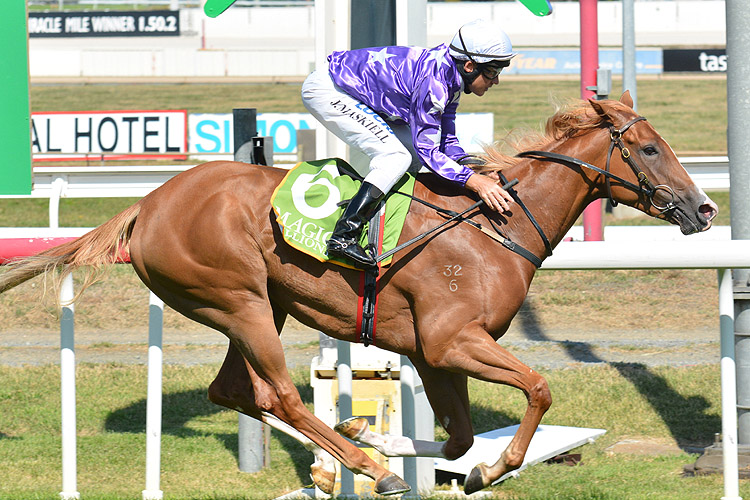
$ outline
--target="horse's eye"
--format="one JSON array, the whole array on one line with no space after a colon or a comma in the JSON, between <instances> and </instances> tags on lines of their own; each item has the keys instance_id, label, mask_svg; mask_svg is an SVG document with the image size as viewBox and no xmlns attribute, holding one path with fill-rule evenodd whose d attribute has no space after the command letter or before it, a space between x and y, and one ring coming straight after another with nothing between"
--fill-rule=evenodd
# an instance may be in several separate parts
<instances>
[{"instance_id":1,"label":"horse's eye","mask_svg":"<svg viewBox=\"0 0 750 500\"><path fill-rule=\"evenodd\" d=\"M648 156L652 156L658 154L658 153L657 149L653 146L648 145L650 146L645 146L642 150L644 154Z\"/></svg>"}]
</instances>

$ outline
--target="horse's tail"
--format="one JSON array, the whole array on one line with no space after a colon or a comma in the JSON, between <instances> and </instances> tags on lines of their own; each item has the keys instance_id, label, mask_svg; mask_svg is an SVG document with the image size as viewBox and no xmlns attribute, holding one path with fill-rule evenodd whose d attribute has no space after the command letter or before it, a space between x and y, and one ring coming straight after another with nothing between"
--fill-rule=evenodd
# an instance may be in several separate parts
<instances>
[{"instance_id":1,"label":"horse's tail","mask_svg":"<svg viewBox=\"0 0 750 500\"><path fill-rule=\"evenodd\" d=\"M44 251L34 256L13 261L3 267L7 268L0 276L0 294L38 275L45 275L54 270L59 270L52 283L55 290L59 290L62 281L68 273L80 268L84 269L83 284L78 288L77 297L89 286L100 278L105 265L115 263L120 257L127 255L133 227L140 210L140 201L95 229L77 239Z\"/></svg>"}]
</instances>

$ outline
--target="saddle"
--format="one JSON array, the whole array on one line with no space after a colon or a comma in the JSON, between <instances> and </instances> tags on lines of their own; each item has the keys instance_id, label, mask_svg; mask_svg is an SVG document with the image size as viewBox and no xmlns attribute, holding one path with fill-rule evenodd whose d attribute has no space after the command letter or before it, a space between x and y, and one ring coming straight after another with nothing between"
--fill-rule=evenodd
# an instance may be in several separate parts
<instances>
[{"instance_id":1,"label":"saddle","mask_svg":"<svg viewBox=\"0 0 750 500\"><path fill-rule=\"evenodd\" d=\"M338 158L301 162L289 171L272 195L271 202L284 239L290 246L319 260L352 269L356 269L353 264L342 258L329 258L326 252L326 242L343 210L342 206L358 191L362 179L349 164ZM360 244L375 255L382 256L397 246L410 204L414 186L414 176L407 174L394 186L363 232ZM377 279L380 267L390 265L392 253L378 260L378 268L361 272L359 291L359 311L356 329L357 339L367 345L374 342L377 304ZM393 196L397 192L407 196Z\"/></svg>"}]
</instances>

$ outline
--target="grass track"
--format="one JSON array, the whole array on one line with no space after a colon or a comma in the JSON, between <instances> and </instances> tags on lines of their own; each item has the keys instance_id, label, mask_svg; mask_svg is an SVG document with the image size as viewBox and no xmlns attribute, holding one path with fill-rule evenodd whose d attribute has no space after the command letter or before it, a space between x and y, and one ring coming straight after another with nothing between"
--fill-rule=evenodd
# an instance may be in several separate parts
<instances>
[{"instance_id":1,"label":"grass track","mask_svg":"<svg viewBox=\"0 0 750 500\"><path fill-rule=\"evenodd\" d=\"M537 465L492 490L495 499L703 500L722 496L722 477L681 477L682 466L695 462L696 455L679 451L658 455L611 454L607 449L620 440L636 438L686 447L709 444L720 425L719 371L717 366L649 369L639 365L617 365L545 372L555 401L543 423L608 429L606 434L593 444L577 449L584 457L581 466ZM273 466L255 475L237 472L236 414L213 405L206 400L205 391L218 366L164 367L164 403L162 455L162 489L171 500L220 499L269 499L309 484L308 469L313 457L296 442L274 431L271 445ZM78 488L85 500L139 499L145 479L145 410L146 366L82 365L78 369ZM16 368L0 367L0 457L0 497L4 500L55 499L60 487L59 366ZM517 423L525 410L525 398L516 390L474 381L470 385L477 433ZM305 404L312 405L312 393L305 368L292 372ZM741 496L750 496L750 484L741 483Z\"/></svg>"}]
</instances>

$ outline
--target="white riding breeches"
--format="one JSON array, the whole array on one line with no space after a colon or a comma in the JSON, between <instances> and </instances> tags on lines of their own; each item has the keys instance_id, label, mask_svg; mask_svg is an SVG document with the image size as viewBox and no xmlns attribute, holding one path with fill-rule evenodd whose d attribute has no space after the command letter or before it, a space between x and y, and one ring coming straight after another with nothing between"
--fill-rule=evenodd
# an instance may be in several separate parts
<instances>
[{"instance_id":1,"label":"white riding breeches","mask_svg":"<svg viewBox=\"0 0 750 500\"><path fill-rule=\"evenodd\" d=\"M351 96L335 85L327 71L318 70L309 75L302 86L302 100L309 112L335 135L349 145L360 150L370 159L369 171L364 180L386 193L408 171L418 172L421 166L413 147L410 128L405 124L387 122L369 107Z\"/></svg>"}]
</instances>

